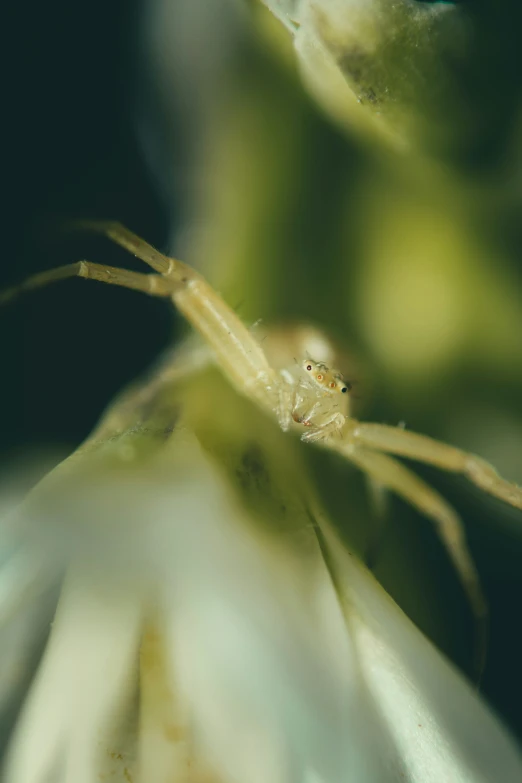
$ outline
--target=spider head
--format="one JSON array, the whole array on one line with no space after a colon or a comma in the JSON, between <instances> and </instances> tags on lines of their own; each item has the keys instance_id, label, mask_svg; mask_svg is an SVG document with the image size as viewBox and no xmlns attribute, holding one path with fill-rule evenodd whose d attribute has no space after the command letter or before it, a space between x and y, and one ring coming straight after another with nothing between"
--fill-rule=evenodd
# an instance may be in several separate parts
<instances>
[{"instance_id":1,"label":"spider head","mask_svg":"<svg viewBox=\"0 0 522 783\"><path fill-rule=\"evenodd\" d=\"M306 374L316 386L328 393L334 394L341 393L345 394L350 391L351 385L345 381L341 374L328 368L324 363L315 361L309 358L303 360L302 367Z\"/></svg>"}]
</instances>

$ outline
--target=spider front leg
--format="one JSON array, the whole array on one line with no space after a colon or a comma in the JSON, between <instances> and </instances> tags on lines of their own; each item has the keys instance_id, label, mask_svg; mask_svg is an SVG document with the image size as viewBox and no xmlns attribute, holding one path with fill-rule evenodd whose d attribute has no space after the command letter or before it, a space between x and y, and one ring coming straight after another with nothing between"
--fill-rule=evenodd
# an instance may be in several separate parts
<instances>
[{"instance_id":1,"label":"spider front leg","mask_svg":"<svg viewBox=\"0 0 522 783\"><path fill-rule=\"evenodd\" d=\"M305 442L316 442L327 439L331 436L342 431L346 420L345 416L339 412L335 412L326 417L317 425L308 424L306 419L301 422L307 426L311 426L310 430L301 435L301 440Z\"/></svg>"},{"instance_id":2,"label":"spider front leg","mask_svg":"<svg viewBox=\"0 0 522 783\"><path fill-rule=\"evenodd\" d=\"M292 424L293 416L292 414L296 404L296 393L294 384L292 379L285 371L280 371L280 376L281 380L279 385L278 398L278 404L276 412L278 422L281 428L285 432L289 430Z\"/></svg>"},{"instance_id":3,"label":"spider front leg","mask_svg":"<svg viewBox=\"0 0 522 783\"><path fill-rule=\"evenodd\" d=\"M338 388L347 388L337 378L330 381L334 393L327 392L317 384L311 383L308 379L299 381L295 384L294 401L292 411L293 420L307 429L300 437L305 442L316 442L327 439L333 434L341 432L347 420L348 412L348 404L347 399L343 397L343 404L339 404L342 393L337 394ZM303 365L311 367L310 360L306 360ZM323 374L319 374L319 378L323 378ZM325 366L325 375L327 370Z\"/></svg>"},{"instance_id":4,"label":"spider front leg","mask_svg":"<svg viewBox=\"0 0 522 783\"><path fill-rule=\"evenodd\" d=\"M77 276L135 289L155 296L170 296L175 306L204 339L213 353L218 365L237 390L277 417L283 429L288 429L291 421L292 400L281 377L270 365L261 346L235 313L201 275L189 266L160 252L119 223L103 221L81 221L69 225L71 229L98 233L104 235L143 261L157 273L147 275L82 261L34 276L17 287L0 293L0 305L9 302L19 294L59 280Z\"/></svg>"},{"instance_id":5,"label":"spider front leg","mask_svg":"<svg viewBox=\"0 0 522 783\"><path fill-rule=\"evenodd\" d=\"M448 471L462 474L481 489L522 511L522 488L502 478L492 466L480 457L422 435L399 428L379 424L352 422L350 437L354 443L431 464Z\"/></svg>"},{"instance_id":6,"label":"spider front leg","mask_svg":"<svg viewBox=\"0 0 522 783\"><path fill-rule=\"evenodd\" d=\"M475 653L474 668L479 681L483 672L486 657L488 632L488 608L476 567L468 548L461 519L452 507L445 501L443 497L415 474L395 459L379 452L353 446L345 454L353 463L381 485L396 493L433 521L437 532L453 563L468 599L475 619Z\"/></svg>"},{"instance_id":7,"label":"spider front leg","mask_svg":"<svg viewBox=\"0 0 522 783\"><path fill-rule=\"evenodd\" d=\"M161 275L135 273L127 270L98 264L83 260L74 263L53 269L34 275L19 285L0 292L0 305L8 304L22 294L45 286L57 281L77 277L96 280L102 282L132 289L155 296L166 297L172 295L172 284Z\"/></svg>"},{"instance_id":8,"label":"spider front leg","mask_svg":"<svg viewBox=\"0 0 522 783\"><path fill-rule=\"evenodd\" d=\"M75 228L105 235L114 242L142 260L161 274L170 286L171 298L176 307L211 348L218 365L238 391L278 417L287 428L288 415L281 413L285 408L286 393L281 377L270 365L261 346L246 326L222 298L198 272L183 262L163 254L120 224L111 222L85 221L74 224Z\"/></svg>"}]
</instances>

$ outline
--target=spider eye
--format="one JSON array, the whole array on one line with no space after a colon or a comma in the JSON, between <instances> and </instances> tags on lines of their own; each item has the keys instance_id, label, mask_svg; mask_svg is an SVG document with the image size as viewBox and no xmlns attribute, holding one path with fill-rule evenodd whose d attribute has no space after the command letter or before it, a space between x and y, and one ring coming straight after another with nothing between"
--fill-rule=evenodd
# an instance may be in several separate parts
<instances>
[{"instance_id":1,"label":"spider eye","mask_svg":"<svg viewBox=\"0 0 522 783\"><path fill-rule=\"evenodd\" d=\"M317 375L317 379L318 381L322 381L323 379L323 375Z\"/></svg>"},{"instance_id":2,"label":"spider eye","mask_svg":"<svg viewBox=\"0 0 522 783\"><path fill-rule=\"evenodd\" d=\"M312 365L308 364L306 367L307 370L310 371L312 370Z\"/></svg>"},{"instance_id":3,"label":"spider eye","mask_svg":"<svg viewBox=\"0 0 522 783\"><path fill-rule=\"evenodd\" d=\"M335 382L332 382L328 385L330 385L330 388L335 388L336 385Z\"/></svg>"},{"instance_id":4,"label":"spider eye","mask_svg":"<svg viewBox=\"0 0 522 783\"><path fill-rule=\"evenodd\" d=\"M342 387L341 391L342 393L346 393L348 390L346 386L344 387Z\"/></svg>"}]
</instances>

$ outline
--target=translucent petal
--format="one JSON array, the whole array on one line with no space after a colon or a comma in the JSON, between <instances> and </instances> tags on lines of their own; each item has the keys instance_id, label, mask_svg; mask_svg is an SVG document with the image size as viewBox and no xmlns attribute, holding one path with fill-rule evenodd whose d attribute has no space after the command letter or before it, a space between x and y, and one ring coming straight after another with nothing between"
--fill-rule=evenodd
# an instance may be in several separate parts
<instances>
[{"instance_id":1,"label":"translucent petal","mask_svg":"<svg viewBox=\"0 0 522 783\"><path fill-rule=\"evenodd\" d=\"M100 457L96 451L89 469L77 458L80 477L67 470L55 493L42 492L28 506L39 534L46 529L51 553L59 540L71 563L46 654L25 706L12 744L6 783L47 783L46 774L59 782L92 783L116 761L120 778L139 761L143 783L163 783L203 770L222 783L246 783L355 780L360 783L455 781L459 783L514 783L522 778L522 764L516 745L467 682L439 654L336 538L303 482L299 484L289 467L281 482L280 467L260 450L256 476L264 470L263 492L274 495L274 503L265 508L285 508L277 528L261 509L241 503L222 464L211 459L188 429L170 438L160 460L118 469L92 470ZM155 671L138 650L143 623L156 634L163 648L163 668ZM144 705L138 725L133 695L139 679ZM258 499L259 484L254 482L246 488ZM275 429L276 444L289 442ZM108 443L108 452L122 443Z\"/></svg>"},{"instance_id":2,"label":"translucent petal","mask_svg":"<svg viewBox=\"0 0 522 783\"><path fill-rule=\"evenodd\" d=\"M455 669L408 619L376 582L354 559L347 557L342 547L335 544L332 536L330 540L340 591L346 603L347 616L362 675L374 697L380 713L412 779L430 783L446 780L461 783L502 781L516 783L522 777L522 757L515 743L492 713L485 703Z\"/></svg>"},{"instance_id":3,"label":"translucent petal","mask_svg":"<svg viewBox=\"0 0 522 783\"><path fill-rule=\"evenodd\" d=\"M135 663L143 608L135 594L125 594L120 590L108 591L106 581L103 592L98 592L94 583L78 570L72 569L63 590L48 647L18 724L10 752L5 779L9 783L42 783L50 775L58 776L57 780L91 783L98 780L103 750L103 738L110 733L122 710L126 711L136 676Z\"/></svg>"},{"instance_id":4,"label":"translucent petal","mask_svg":"<svg viewBox=\"0 0 522 783\"><path fill-rule=\"evenodd\" d=\"M386 0L302 0L294 3L281 0L263 0L267 6L293 34L304 81L317 99L335 119L345 125L376 132L398 149L406 149L414 142L441 146L459 137L468 122L455 86L452 62L467 51L471 34L467 19L456 3L431 3L402 0L393 3Z\"/></svg>"}]
</instances>

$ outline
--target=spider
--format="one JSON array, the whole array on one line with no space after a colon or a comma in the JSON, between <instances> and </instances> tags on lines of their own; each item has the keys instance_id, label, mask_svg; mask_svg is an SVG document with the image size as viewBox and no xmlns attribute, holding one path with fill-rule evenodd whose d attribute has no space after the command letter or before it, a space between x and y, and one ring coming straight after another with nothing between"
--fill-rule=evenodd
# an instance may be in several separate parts
<instances>
[{"instance_id":1,"label":"spider","mask_svg":"<svg viewBox=\"0 0 522 783\"><path fill-rule=\"evenodd\" d=\"M305 354L302 360L277 368L270 363L262 346L253 333L202 276L189 266L160 252L117 222L84 221L73 224L76 229L103 234L154 269L154 274L144 274L97 264L84 260L36 275L0 295L0 305L22 293L57 280L78 276L133 289L158 297L170 297L177 308L211 348L215 361L235 388L275 418L284 431L291 429L300 431L301 439L342 455L382 486L396 493L432 520L459 576L478 625L481 662L477 664L479 670L483 667L488 610L477 570L467 546L460 518L443 497L391 454L424 462L448 471L462 474L481 489L517 508L522 510L522 488L501 478L490 464L473 454L402 428L380 424L360 422L350 416L350 384L326 362L325 341L319 340L321 356Z\"/></svg>"}]
</instances>

